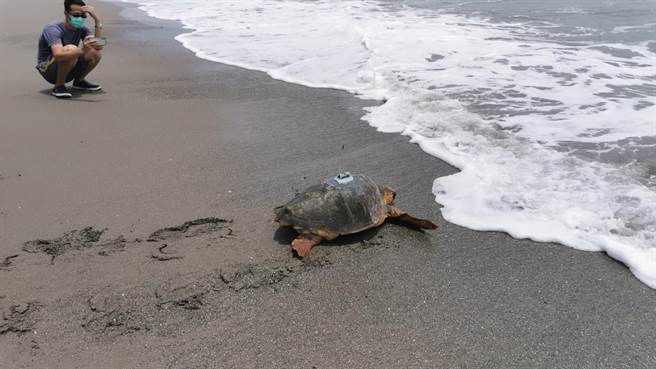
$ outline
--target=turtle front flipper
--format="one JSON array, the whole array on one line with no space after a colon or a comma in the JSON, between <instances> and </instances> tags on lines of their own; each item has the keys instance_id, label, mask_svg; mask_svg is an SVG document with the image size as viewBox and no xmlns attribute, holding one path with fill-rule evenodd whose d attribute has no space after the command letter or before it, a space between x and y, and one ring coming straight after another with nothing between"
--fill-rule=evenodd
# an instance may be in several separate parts
<instances>
[{"instance_id":1,"label":"turtle front flipper","mask_svg":"<svg viewBox=\"0 0 656 369\"><path fill-rule=\"evenodd\" d=\"M296 252L299 257L305 257L310 251L313 247L321 242L322 238L318 236L311 234L299 234L297 238L292 241L292 247Z\"/></svg>"},{"instance_id":2,"label":"turtle front flipper","mask_svg":"<svg viewBox=\"0 0 656 369\"><path fill-rule=\"evenodd\" d=\"M428 229L431 230L438 228L435 224L428 220L414 217L404 212L398 208L392 207L388 207L388 216L395 221L416 230Z\"/></svg>"}]
</instances>

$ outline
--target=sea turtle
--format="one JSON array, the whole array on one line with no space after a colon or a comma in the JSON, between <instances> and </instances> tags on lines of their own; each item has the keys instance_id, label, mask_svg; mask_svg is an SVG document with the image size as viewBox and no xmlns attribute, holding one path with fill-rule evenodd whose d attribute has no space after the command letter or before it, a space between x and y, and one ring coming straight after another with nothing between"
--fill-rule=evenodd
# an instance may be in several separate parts
<instances>
[{"instance_id":1,"label":"sea turtle","mask_svg":"<svg viewBox=\"0 0 656 369\"><path fill-rule=\"evenodd\" d=\"M365 175L351 175L347 172L338 175L306 189L286 204L275 208L275 220L284 226L291 226L300 234L292 242L292 247L300 257L306 256L313 246L317 245L323 239L331 240L341 235L352 234L381 225L388 217L393 218L415 229L437 229L436 225L429 221L413 217L396 208L391 206L396 195L395 191L388 187L380 187L372 179Z\"/></svg>"}]
</instances>

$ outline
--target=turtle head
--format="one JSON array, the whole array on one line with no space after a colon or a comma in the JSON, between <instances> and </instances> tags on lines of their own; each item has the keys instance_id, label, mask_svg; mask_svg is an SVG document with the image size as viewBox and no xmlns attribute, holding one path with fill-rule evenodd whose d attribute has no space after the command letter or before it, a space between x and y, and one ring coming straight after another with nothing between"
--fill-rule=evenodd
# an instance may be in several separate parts
<instances>
[{"instance_id":1,"label":"turtle head","mask_svg":"<svg viewBox=\"0 0 656 369\"><path fill-rule=\"evenodd\" d=\"M381 188L381 192L383 196L385 204L388 205L392 205L393 202L395 198L396 194L395 190L387 186L385 186Z\"/></svg>"},{"instance_id":2,"label":"turtle head","mask_svg":"<svg viewBox=\"0 0 656 369\"><path fill-rule=\"evenodd\" d=\"M274 209L275 216L274 221L279 223L282 225L290 225L289 220L290 211L289 210L286 206L279 206Z\"/></svg>"}]
</instances>

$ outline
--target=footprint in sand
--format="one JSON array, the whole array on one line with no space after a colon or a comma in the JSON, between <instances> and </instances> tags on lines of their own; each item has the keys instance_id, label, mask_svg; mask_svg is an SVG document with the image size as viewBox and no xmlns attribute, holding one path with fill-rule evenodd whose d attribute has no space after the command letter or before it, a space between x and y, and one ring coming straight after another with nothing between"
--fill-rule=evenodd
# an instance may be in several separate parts
<instances>
[{"instance_id":1,"label":"footprint in sand","mask_svg":"<svg viewBox=\"0 0 656 369\"><path fill-rule=\"evenodd\" d=\"M213 285L202 278L196 281L186 282L180 282L174 281L164 283L155 289L155 296L158 300L156 304L157 308L165 308L171 306L180 307L187 310L199 310L204 304L203 297L212 290Z\"/></svg>"},{"instance_id":2,"label":"footprint in sand","mask_svg":"<svg viewBox=\"0 0 656 369\"><path fill-rule=\"evenodd\" d=\"M168 244L164 244L159 246L151 252L151 257L156 260L161 261L167 261L171 260L182 259L184 256L178 254L173 251L168 250Z\"/></svg>"},{"instance_id":3,"label":"footprint in sand","mask_svg":"<svg viewBox=\"0 0 656 369\"><path fill-rule=\"evenodd\" d=\"M88 248L94 246L100 239L105 230L98 230L91 227L87 227L80 230L75 230L68 232L57 238L47 240L39 239L25 242L22 247L22 250L29 253L44 253L51 256L51 264L53 264L56 257L71 251Z\"/></svg>"},{"instance_id":4,"label":"footprint in sand","mask_svg":"<svg viewBox=\"0 0 656 369\"><path fill-rule=\"evenodd\" d=\"M44 306L37 301L32 301L30 302L12 305L3 313L3 319L0 323L0 336L11 332L20 334L32 331L33 327L37 324L39 320L37 316L38 311Z\"/></svg>"},{"instance_id":5,"label":"footprint in sand","mask_svg":"<svg viewBox=\"0 0 656 369\"><path fill-rule=\"evenodd\" d=\"M211 217L198 219L186 222L181 225L159 229L151 234L146 240L150 242L169 241L173 241L185 238L196 237L207 235L217 236L223 239L237 238L233 234L233 230L228 225L232 223L232 220ZM152 258L159 261L169 261L183 258L183 256L170 249L168 244L164 243L152 250L151 255Z\"/></svg>"},{"instance_id":6,"label":"footprint in sand","mask_svg":"<svg viewBox=\"0 0 656 369\"><path fill-rule=\"evenodd\" d=\"M145 308L148 297L134 291L131 293L125 293L109 294L103 293L90 297L87 301L87 305L90 311L81 326L90 333L112 336L120 336L143 330L150 331L150 327L147 321L149 315Z\"/></svg>"},{"instance_id":7,"label":"footprint in sand","mask_svg":"<svg viewBox=\"0 0 656 369\"><path fill-rule=\"evenodd\" d=\"M12 269L13 269L14 265L12 261L12 259L16 258L20 255L14 254L16 255L12 255L5 257L4 261L0 263L0 270L8 271Z\"/></svg>"},{"instance_id":8,"label":"footprint in sand","mask_svg":"<svg viewBox=\"0 0 656 369\"><path fill-rule=\"evenodd\" d=\"M212 218L203 218L183 223L182 225L160 229L154 232L148 237L147 241L153 242L178 239L189 237L194 237L212 233L219 233L219 238L234 238L232 229L228 225L232 223L232 220L210 217Z\"/></svg>"}]
</instances>

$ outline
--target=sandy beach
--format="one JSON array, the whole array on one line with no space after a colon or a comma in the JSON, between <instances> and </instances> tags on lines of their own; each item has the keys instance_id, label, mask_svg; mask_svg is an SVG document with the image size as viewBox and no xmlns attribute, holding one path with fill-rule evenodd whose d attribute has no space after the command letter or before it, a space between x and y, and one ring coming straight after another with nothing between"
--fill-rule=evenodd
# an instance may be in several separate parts
<instances>
[{"instance_id":1,"label":"sandy beach","mask_svg":"<svg viewBox=\"0 0 656 369\"><path fill-rule=\"evenodd\" d=\"M0 78L0 331L0 368L513 368L656 368L656 292L638 281L625 266L600 253L581 252L559 245L517 240L503 233L471 231L443 221L429 179L454 173L456 169L426 154L400 134L381 134L361 120L365 107L374 104L338 90L314 89L273 80L265 74L201 60L172 38L183 31L177 23L151 19L130 4L96 2L109 42L100 66L89 79L103 83L103 93L77 95L66 102L51 97L50 87L34 69L37 39L44 24L63 17L63 3L28 0L20 8L39 9L28 16L15 16L16 6L7 2L0 4L0 49L3 56ZM288 246L295 233L272 222L274 207L288 201L299 190L344 170L365 174L398 190L396 205L414 215L434 220L440 229L422 234L395 224L318 245L307 259L298 260Z\"/></svg>"}]
</instances>

